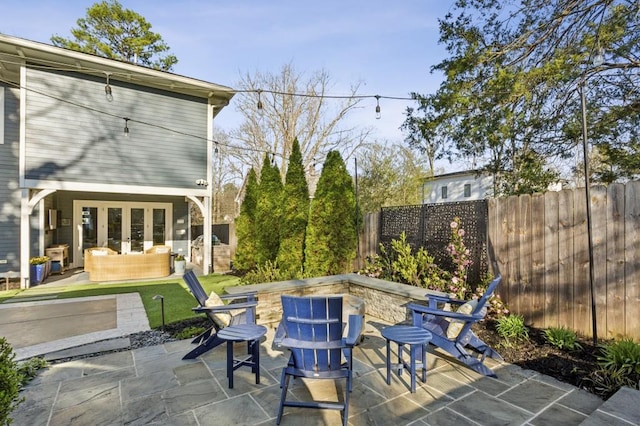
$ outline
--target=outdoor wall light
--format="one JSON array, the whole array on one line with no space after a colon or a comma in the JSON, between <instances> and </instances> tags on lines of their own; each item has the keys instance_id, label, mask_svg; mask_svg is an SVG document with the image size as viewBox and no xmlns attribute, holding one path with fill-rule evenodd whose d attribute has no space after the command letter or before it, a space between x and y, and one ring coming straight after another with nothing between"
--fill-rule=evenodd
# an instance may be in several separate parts
<instances>
[{"instance_id":1,"label":"outdoor wall light","mask_svg":"<svg viewBox=\"0 0 640 426\"><path fill-rule=\"evenodd\" d=\"M207 186L208 184L208 182L204 179L199 179L194 183L199 186Z\"/></svg>"},{"instance_id":2,"label":"outdoor wall light","mask_svg":"<svg viewBox=\"0 0 640 426\"><path fill-rule=\"evenodd\" d=\"M112 73L105 72L106 76L106 80L105 91L106 98L109 102L113 101L112 89L109 83L110 74Z\"/></svg>"},{"instance_id":3,"label":"outdoor wall light","mask_svg":"<svg viewBox=\"0 0 640 426\"><path fill-rule=\"evenodd\" d=\"M161 304L161 315L162 325L162 329L164 329L165 325L164 303L164 297L161 295L156 295L151 298L154 300L160 300Z\"/></svg>"}]
</instances>

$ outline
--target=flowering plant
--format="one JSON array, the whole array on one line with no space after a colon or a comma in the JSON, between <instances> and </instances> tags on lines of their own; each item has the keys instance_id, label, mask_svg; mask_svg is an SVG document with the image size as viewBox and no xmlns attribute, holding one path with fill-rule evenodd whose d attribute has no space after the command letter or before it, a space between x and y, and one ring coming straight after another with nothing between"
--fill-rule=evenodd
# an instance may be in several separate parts
<instances>
[{"instance_id":1,"label":"flowering plant","mask_svg":"<svg viewBox=\"0 0 640 426\"><path fill-rule=\"evenodd\" d=\"M43 264L49 261L51 259L47 256L42 256L40 257L31 257L29 263L32 265L36 265Z\"/></svg>"},{"instance_id":2,"label":"flowering plant","mask_svg":"<svg viewBox=\"0 0 640 426\"><path fill-rule=\"evenodd\" d=\"M177 256L176 254L175 260L178 261L184 261L185 259L184 255L180 254L178 254Z\"/></svg>"},{"instance_id":3,"label":"flowering plant","mask_svg":"<svg viewBox=\"0 0 640 426\"><path fill-rule=\"evenodd\" d=\"M468 269L472 262L470 258L470 250L465 245L463 239L465 232L460 225L460 218L455 217L450 225L451 229L451 240L447 247L447 250L455 266L449 287L447 291L454 294L457 299L464 299L471 289L467 285L467 275Z\"/></svg>"}]
</instances>

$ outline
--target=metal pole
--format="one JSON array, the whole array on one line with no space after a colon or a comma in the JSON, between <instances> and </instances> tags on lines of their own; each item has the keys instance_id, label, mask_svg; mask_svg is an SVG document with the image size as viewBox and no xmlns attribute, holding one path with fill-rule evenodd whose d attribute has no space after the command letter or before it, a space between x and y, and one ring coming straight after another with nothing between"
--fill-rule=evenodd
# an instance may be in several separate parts
<instances>
[{"instance_id":1,"label":"metal pole","mask_svg":"<svg viewBox=\"0 0 640 426\"><path fill-rule=\"evenodd\" d=\"M359 223L359 215L358 192L358 176L357 159L358 158L354 157L355 173L355 213L356 231L357 253L357 262L358 272L361 268L360 240Z\"/></svg>"},{"instance_id":2,"label":"metal pole","mask_svg":"<svg viewBox=\"0 0 640 426\"><path fill-rule=\"evenodd\" d=\"M592 231L591 208L590 189L589 166L588 148L587 125L587 120L586 103L584 90L585 78L583 77L580 83L580 94L582 114L582 125L583 147L586 203L587 226L588 242L589 266L589 284L591 304L592 327L593 337L593 343L595 347L598 341L597 334L596 308L594 288L594 265L593 250Z\"/></svg>"}]
</instances>

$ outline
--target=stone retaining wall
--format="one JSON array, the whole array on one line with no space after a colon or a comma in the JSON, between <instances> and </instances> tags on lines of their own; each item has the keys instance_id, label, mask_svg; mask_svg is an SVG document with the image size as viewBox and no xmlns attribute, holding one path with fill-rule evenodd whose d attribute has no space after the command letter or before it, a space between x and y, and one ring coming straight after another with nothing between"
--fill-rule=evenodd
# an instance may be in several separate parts
<instances>
[{"instance_id":1,"label":"stone retaining wall","mask_svg":"<svg viewBox=\"0 0 640 426\"><path fill-rule=\"evenodd\" d=\"M312 295L341 294L350 294L361 298L365 301L366 315L380 319L393 324L407 320L409 316L405 307L407 303L415 301L426 301L427 293L437 293L425 289L403 284L368 277L356 274L338 275L305 279L232 287L226 290L232 294L255 290L258 294L257 320L258 324L267 324L278 323L282 318L281 294L301 296Z\"/></svg>"}]
</instances>

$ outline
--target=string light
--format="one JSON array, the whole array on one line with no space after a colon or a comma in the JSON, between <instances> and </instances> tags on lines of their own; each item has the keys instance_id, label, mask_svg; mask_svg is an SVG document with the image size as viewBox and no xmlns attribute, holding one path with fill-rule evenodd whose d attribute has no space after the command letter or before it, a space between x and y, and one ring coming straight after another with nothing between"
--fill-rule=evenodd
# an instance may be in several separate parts
<instances>
[{"instance_id":1,"label":"string light","mask_svg":"<svg viewBox=\"0 0 640 426\"><path fill-rule=\"evenodd\" d=\"M129 118L125 117L124 118L125 122L124 133L125 137L128 137L129 135L129 131L128 124Z\"/></svg>"},{"instance_id":2,"label":"string light","mask_svg":"<svg viewBox=\"0 0 640 426\"><path fill-rule=\"evenodd\" d=\"M125 117L102 110L88 105L84 105L70 100L39 91L26 86L26 90L62 102L84 109L108 116L119 118L125 120L125 125L124 132L126 137L129 134L128 121L134 122L173 133L197 139L208 141L208 138L163 126L159 124ZM260 96L262 92L278 95L285 95L298 97L336 99L360 99L375 98L377 102L376 112L378 112L379 100L381 99L415 101L415 98L409 97L404 97L377 95L336 95L300 93L275 91L273 90L251 89L247 90L233 90L234 93L259 93L259 105L261 105ZM234 149L259 153L265 153L275 155L280 155L263 149L255 148L244 145L238 145L214 141L216 144L216 148L223 146ZM16 88L21 88L20 84L5 79L0 76L0 81ZM67 71L79 71L74 68ZM109 77L110 73L102 71ZM0 61L0 63L5 62L9 61Z\"/></svg>"},{"instance_id":3,"label":"string light","mask_svg":"<svg viewBox=\"0 0 640 426\"><path fill-rule=\"evenodd\" d=\"M375 110L376 115L376 119L380 119L381 117L381 110L379 102L380 97L379 95L375 95L376 101L377 102Z\"/></svg>"},{"instance_id":4,"label":"string light","mask_svg":"<svg viewBox=\"0 0 640 426\"><path fill-rule=\"evenodd\" d=\"M113 100L112 89L109 83L110 74L112 73L105 72L106 76L106 80L105 91L107 101L112 102Z\"/></svg>"},{"instance_id":5,"label":"string light","mask_svg":"<svg viewBox=\"0 0 640 426\"><path fill-rule=\"evenodd\" d=\"M258 96L257 108L261 113L263 109L263 105L261 100L261 96L262 90L257 90Z\"/></svg>"},{"instance_id":6,"label":"string light","mask_svg":"<svg viewBox=\"0 0 640 426\"><path fill-rule=\"evenodd\" d=\"M218 154L219 151L218 146L218 141L214 141L215 145L214 153L217 154Z\"/></svg>"}]
</instances>

